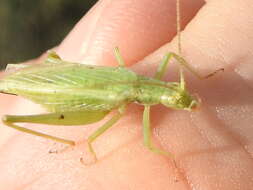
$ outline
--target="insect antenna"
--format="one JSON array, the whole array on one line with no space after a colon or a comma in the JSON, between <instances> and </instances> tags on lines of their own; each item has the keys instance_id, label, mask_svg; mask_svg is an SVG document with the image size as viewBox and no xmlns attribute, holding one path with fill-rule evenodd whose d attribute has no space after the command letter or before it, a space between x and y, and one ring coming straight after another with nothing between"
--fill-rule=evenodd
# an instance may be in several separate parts
<instances>
[{"instance_id":1,"label":"insect antenna","mask_svg":"<svg viewBox=\"0 0 253 190\"><path fill-rule=\"evenodd\" d=\"M181 22L180 5L180 0L177 0L176 3L176 17L177 33L177 41L178 55L181 56L182 54L181 37ZM180 78L180 86L184 91L185 87L185 82L183 70L181 63L179 68Z\"/></svg>"}]
</instances>

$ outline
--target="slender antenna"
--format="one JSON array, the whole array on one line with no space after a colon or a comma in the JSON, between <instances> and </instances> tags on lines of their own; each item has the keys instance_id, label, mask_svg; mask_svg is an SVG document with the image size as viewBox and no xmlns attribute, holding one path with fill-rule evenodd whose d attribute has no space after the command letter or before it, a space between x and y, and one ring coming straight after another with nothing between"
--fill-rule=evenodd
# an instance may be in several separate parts
<instances>
[{"instance_id":1,"label":"slender antenna","mask_svg":"<svg viewBox=\"0 0 253 190\"><path fill-rule=\"evenodd\" d=\"M178 54L181 55L182 48L181 47L181 32L180 34L181 28L181 21L180 6L180 0L177 0L176 5L176 21L177 29L178 45Z\"/></svg>"},{"instance_id":2,"label":"slender antenna","mask_svg":"<svg viewBox=\"0 0 253 190\"><path fill-rule=\"evenodd\" d=\"M176 0L176 16L177 20L176 18L177 31L178 47L178 54L180 57L182 53L181 40L181 22L180 5L180 0ZM185 83L183 71L181 63L179 68L180 76L180 84L182 89L184 90L185 88Z\"/></svg>"}]
</instances>

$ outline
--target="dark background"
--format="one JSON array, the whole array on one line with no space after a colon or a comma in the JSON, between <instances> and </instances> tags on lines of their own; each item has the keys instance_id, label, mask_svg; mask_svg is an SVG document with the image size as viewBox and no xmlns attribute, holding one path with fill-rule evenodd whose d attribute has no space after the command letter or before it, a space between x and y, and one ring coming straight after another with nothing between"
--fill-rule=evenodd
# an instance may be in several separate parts
<instances>
[{"instance_id":1,"label":"dark background","mask_svg":"<svg viewBox=\"0 0 253 190\"><path fill-rule=\"evenodd\" d=\"M0 0L0 69L4 68L6 64L10 63L21 62L38 56L46 50L55 46L60 43L72 28L89 9L95 4L97 0Z\"/></svg>"}]
</instances>

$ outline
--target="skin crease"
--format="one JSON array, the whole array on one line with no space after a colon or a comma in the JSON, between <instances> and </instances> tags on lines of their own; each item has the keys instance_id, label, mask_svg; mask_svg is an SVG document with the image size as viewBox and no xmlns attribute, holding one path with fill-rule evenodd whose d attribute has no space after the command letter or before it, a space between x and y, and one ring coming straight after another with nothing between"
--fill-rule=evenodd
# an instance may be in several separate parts
<instances>
[{"instance_id":1,"label":"skin crease","mask_svg":"<svg viewBox=\"0 0 253 190\"><path fill-rule=\"evenodd\" d=\"M173 162L168 158L152 153L143 146L141 126L142 108L137 105L130 105L122 119L94 143L94 148L97 153L99 160L96 164L85 166L79 161L81 157L86 160L90 158L84 140L99 126L112 116L112 113L102 121L93 125L79 127L75 126L61 127L25 124L25 126L58 136L76 140L79 145L57 154L49 154L49 150L60 150L66 146L48 140L19 132L7 127L0 127L0 189L10 190L17 189L48 189L52 190L57 189L83 190L98 189L102 190L113 189L136 189L161 190L174 189L187 190L191 189L198 190L202 189L209 190L249 190L253 185L253 164L252 160L253 150L253 107L252 103L253 87L253 67L251 63L253 56L253 18L252 14L253 6L250 0L239 1L233 0L211 0L206 2L191 0L182 0L183 23L189 23L182 33L183 57L198 71L204 75L222 67L226 71L206 80L198 80L189 72L185 72L187 85L191 92L198 94L202 101L200 107L193 112L166 109L162 106L154 106L151 112L154 140L155 144L175 155L178 169L174 167ZM175 1L163 0L156 1L142 0L135 2L129 0L113 1L105 0L97 3L85 17L79 22L68 36L56 49L60 56L68 60L104 65L116 65L112 52L112 48L118 45L129 66L139 60L144 59L130 68L141 74L152 76L163 55L169 51L177 51L177 42L175 38L171 43L165 44L175 35ZM28 114L43 113L44 110L30 102L21 98L7 95L0 95L1 114ZM177 65L171 63L166 80L171 81L177 79Z\"/></svg>"}]
</instances>

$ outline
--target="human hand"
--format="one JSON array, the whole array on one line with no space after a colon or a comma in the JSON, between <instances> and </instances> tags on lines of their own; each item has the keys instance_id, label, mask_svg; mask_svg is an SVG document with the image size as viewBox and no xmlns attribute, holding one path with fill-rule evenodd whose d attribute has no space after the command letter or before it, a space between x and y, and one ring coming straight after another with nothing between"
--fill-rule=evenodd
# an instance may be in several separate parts
<instances>
[{"instance_id":1,"label":"human hand","mask_svg":"<svg viewBox=\"0 0 253 190\"><path fill-rule=\"evenodd\" d=\"M62 148L48 140L21 133L4 126L0 127L1 140L0 161L0 189L79 189L178 189L244 189L249 189L253 186L251 165L253 132L252 125L252 67L250 63L252 59L252 12L253 8L250 0L242 2L227 0L222 1L216 0L208 1L192 20L193 15L202 5L202 1L184 1L182 6L183 24L191 21L182 34L183 57L201 73L208 73L220 68L224 68L225 72L203 81L196 80L190 73L186 72L186 82L191 92L196 92L202 100L200 107L194 112L171 110L157 105L151 112L154 140L157 145L175 155L179 174L170 159L150 152L143 146L142 139L140 106L131 105L127 110L126 115L113 127L98 139L94 144L99 160L96 164L85 166L79 160L86 150L80 145L71 150L57 154L49 154L48 150ZM117 65L113 55L113 47L119 46L125 60L130 65L149 55L131 68L139 73L152 76L163 55L169 51L177 51L177 44L176 40L151 53L175 35L175 2L167 0L158 1L142 0L136 2L128 1L104 1L99 2L77 25L69 35L56 50L64 60L76 61L90 64L109 65ZM76 127L26 125L40 131L76 140L82 144L86 138L109 117L95 125ZM0 95L1 114L34 114L42 111L39 107L23 99L6 95ZM177 65L171 63L166 80L177 80Z\"/></svg>"}]
</instances>

